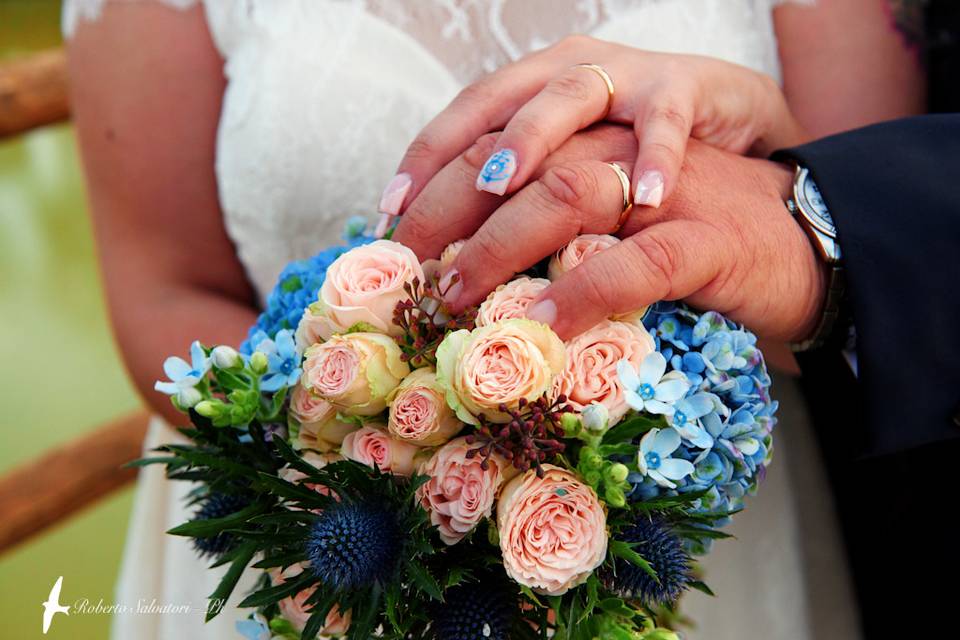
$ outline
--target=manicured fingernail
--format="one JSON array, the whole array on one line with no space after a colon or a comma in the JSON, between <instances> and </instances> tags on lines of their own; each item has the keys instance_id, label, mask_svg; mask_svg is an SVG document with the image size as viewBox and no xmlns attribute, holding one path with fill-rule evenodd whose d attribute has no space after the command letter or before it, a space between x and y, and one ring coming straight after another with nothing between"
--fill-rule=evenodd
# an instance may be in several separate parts
<instances>
[{"instance_id":1,"label":"manicured fingernail","mask_svg":"<svg viewBox=\"0 0 960 640\"><path fill-rule=\"evenodd\" d=\"M412 185L411 175L405 172L394 176L384 190L379 205L379 212L387 214L398 215L408 192Z\"/></svg>"},{"instance_id":2,"label":"manicured fingernail","mask_svg":"<svg viewBox=\"0 0 960 640\"><path fill-rule=\"evenodd\" d=\"M476 189L502 196L506 191L511 180L517 169L516 153L511 149L501 149L489 157L477 177L476 184Z\"/></svg>"},{"instance_id":3,"label":"manicured fingernail","mask_svg":"<svg viewBox=\"0 0 960 640\"><path fill-rule=\"evenodd\" d=\"M377 238L383 238L397 216L387 213L382 213L373 235Z\"/></svg>"},{"instance_id":4,"label":"manicured fingernail","mask_svg":"<svg viewBox=\"0 0 960 640\"><path fill-rule=\"evenodd\" d=\"M439 280L439 290L445 302L450 303L454 303L459 297L463 289L463 283L458 270L452 268Z\"/></svg>"},{"instance_id":5,"label":"manicured fingernail","mask_svg":"<svg viewBox=\"0 0 960 640\"><path fill-rule=\"evenodd\" d=\"M662 173L658 171L653 170L645 172L641 175L636 187L634 200L635 204L653 207L659 207L662 201L664 188L664 179Z\"/></svg>"},{"instance_id":6,"label":"manicured fingernail","mask_svg":"<svg viewBox=\"0 0 960 640\"><path fill-rule=\"evenodd\" d=\"M535 303L528 308L525 315L527 319L543 323L551 326L555 322L557 315L557 309L556 305L552 300L546 299Z\"/></svg>"}]
</instances>

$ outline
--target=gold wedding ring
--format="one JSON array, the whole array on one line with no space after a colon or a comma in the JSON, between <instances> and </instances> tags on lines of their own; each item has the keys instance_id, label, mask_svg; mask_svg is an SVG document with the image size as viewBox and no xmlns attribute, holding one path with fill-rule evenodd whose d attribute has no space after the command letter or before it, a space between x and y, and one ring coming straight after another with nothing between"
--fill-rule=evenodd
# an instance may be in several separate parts
<instances>
[{"instance_id":1,"label":"gold wedding ring","mask_svg":"<svg viewBox=\"0 0 960 640\"><path fill-rule=\"evenodd\" d=\"M610 234L617 234L624 225L633 206L633 201L631 197L631 191L630 178L619 164L610 161L607 165L614 171L618 178L622 187L623 207L614 229L610 231Z\"/></svg>"},{"instance_id":2,"label":"gold wedding ring","mask_svg":"<svg viewBox=\"0 0 960 640\"><path fill-rule=\"evenodd\" d=\"M601 66L591 63L579 63L570 68L584 68L594 72L600 77L606 86L608 93L608 98L605 110L598 120L602 122L609 114L613 103L615 92L614 84L611 77Z\"/></svg>"}]
</instances>

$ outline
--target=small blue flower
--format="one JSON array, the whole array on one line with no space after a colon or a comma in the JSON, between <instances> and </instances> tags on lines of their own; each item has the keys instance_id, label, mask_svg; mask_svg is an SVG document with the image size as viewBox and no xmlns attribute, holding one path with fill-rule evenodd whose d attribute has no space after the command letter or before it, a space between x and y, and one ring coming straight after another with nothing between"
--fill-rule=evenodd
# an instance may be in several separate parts
<instances>
[{"instance_id":1,"label":"small blue flower","mask_svg":"<svg viewBox=\"0 0 960 640\"><path fill-rule=\"evenodd\" d=\"M698 393L682 399L672 408L672 414L668 414L670 423L680 434L686 440L696 447L709 450L713 445L713 437L697 422L700 418L713 411L715 407L719 402L719 398L710 393Z\"/></svg>"},{"instance_id":2,"label":"small blue flower","mask_svg":"<svg viewBox=\"0 0 960 640\"><path fill-rule=\"evenodd\" d=\"M159 381L155 382L155 390L170 396L176 395L179 403L185 407L193 407L202 397L195 387L207 374L211 367L211 362L199 342L195 340L190 347L191 359L191 364L181 358L173 356L166 359L163 366L165 374L169 377L169 382Z\"/></svg>"},{"instance_id":3,"label":"small blue flower","mask_svg":"<svg viewBox=\"0 0 960 640\"><path fill-rule=\"evenodd\" d=\"M255 340L256 344L255 350L264 353L268 359L268 370L261 380L260 387L262 391L271 392L279 391L281 388L293 386L298 382L302 372L300 366L300 356L297 352L292 331L288 330L282 330L277 333L275 340L270 340L265 334L259 337L259 341Z\"/></svg>"},{"instance_id":4,"label":"small blue flower","mask_svg":"<svg viewBox=\"0 0 960 640\"><path fill-rule=\"evenodd\" d=\"M666 373L666 360L660 352L651 352L642 361L639 371L635 370L627 360L620 360L617 365L618 376L624 391L625 398L629 406L638 411L645 411L656 414L672 414L671 405L684 396L690 387L689 383L681 372L673 371Z\"/></svg>"},{"instance_id":5,"label":"small blue flower","mask_svg":"<svg viewBox=\"0 0 960 640\"><path fill-rule=\"evenodd\" d=\"M247 619L236 621L235 625L236 631L249 640L270 640L272 636L266 619L262 614L256 613Z\"/></svg>"},{"instance_id":6,"label":"small blue flower","mask_svg":"<svg viewBox=\"0 0 960 640\"><path fill-rule=\"evenodd\" d=\"M661 429L653 428L645 434L640 443L638 454L638 466L640 473L650 477L660 486L672 489L676 488L674 481L678 481L691 474L695 468L691 462L670 456L681 446L681 438L679 432L672 428Z\"/></svg>"}]
</instances>

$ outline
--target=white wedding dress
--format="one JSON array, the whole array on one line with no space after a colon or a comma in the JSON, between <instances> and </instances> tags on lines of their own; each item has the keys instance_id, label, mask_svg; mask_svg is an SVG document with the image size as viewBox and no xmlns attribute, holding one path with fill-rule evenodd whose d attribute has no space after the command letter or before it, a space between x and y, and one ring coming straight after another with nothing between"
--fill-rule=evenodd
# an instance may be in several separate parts
<instances>
[{"instance_id":1,"label":"white wedding dress","mask_svg":"<svg viewBox=\"0 0 960 640\"><path fill-rule=\"evenodd\" d=\"M338 241L344 219L351 214L371 214L410 139L467 83L503 64L576 32L641 48L703 54L726 59L780 77L772 15L774 0L207 0L203 3L213 39L224 59L228 81L219 124L216 167L224 223L261 298L267 294L283 266ZM729 529L739 540L719 543L705 562L706 578L719 598L693 593L683 601L683 611L699 624L687 637L715 640L797 640L858 637L856 616L828 492L800 397L792 380L779 380L774 389L782 404L775 459L762 489ZM191 604L196 614L117 614L112 636L124 640L235 639L234 621L242 614L230 607L241 597L243 583L220 617L204 628L201 612L222 571L208 571L185 539L167 536L162 532L190 517L182 502L187 486L166 481L159 467L141 472L117 593L118 603ZM80 20L96 20L104 0L65 0L63 22L67 38ZM178 437L168 426L155 419L145 445L148 449ZM198 0L159 0L181 10Z\"/></svg>"}]
</instances>

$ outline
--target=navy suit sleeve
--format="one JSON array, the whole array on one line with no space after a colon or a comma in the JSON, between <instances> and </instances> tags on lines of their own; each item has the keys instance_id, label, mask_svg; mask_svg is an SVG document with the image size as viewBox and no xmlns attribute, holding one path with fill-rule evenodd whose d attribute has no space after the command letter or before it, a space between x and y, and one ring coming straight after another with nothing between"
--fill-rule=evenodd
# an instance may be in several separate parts
<instances>
[{"instance_id":1,"label":"navy suit sleeve","mask_svg":"<svg viewBox=\"0 0 960 640\"><path fill-rule=\"evenodd\" d=\"M960 407L960 114L917 117L885 123L830 137L775 154L774 159L793 158L809 168L835 221L847 276L848 297L857 334L858 398L826 397L819 400L828 403L860 402L861 425L833 425L838 429L857 429L860 456L890 453L960 437L958 414Z\"/></svg>"}]
</instances>

